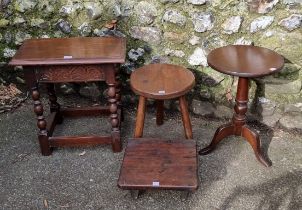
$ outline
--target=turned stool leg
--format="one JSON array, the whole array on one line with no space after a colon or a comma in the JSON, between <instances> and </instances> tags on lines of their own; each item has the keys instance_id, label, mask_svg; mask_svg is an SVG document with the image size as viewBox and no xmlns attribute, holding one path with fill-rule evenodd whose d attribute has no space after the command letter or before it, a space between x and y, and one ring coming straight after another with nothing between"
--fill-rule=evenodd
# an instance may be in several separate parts
<instances>
[{"instance_id":1,"label":"turned stool leg","mask_svg":"<svg viewBox=\"0 0 302 210\"><path fill-rule=\"evenodd\" d=\"M185 135L187 139L193 139L192 129L191 122L189 117L188 106L186 101L185 96L181 96L179 99L180 104L180 108L181 112L182 120L185 132Z\"/></svg>"},{"instance_id":2,"label":"turned stool leg","mask_svg":"<svg viewBox=\"0 0 302 210\"><path fill-rule=\"evenodd\" d=\"M112 137L112 148L113 152L119 152L122 150L120 138L119 122L117 110L118 108L116 97L116 91L115 84L108 84L109 86L108 93L109 99L108 97L109 104L110 116L112 129L111 133Z\"/></svg>"},{"instance_id":3,"label":"turned stool leg","mask_svg":"<svg viewBox=\"0 0 302 210\"><path fill-rule=\"evenodd\" d=\"M60 112L60 105L57 101L57 97L55 91L54 84L50 83L46 85L48 86L47 87L49 98L50 106L50 110L51 114L53 112L57 112L58 114L56 116L56 123L61 124L63 120L63 118Z\"/></svg>"},{"instance_id":4,"label":"turned stool leg","mask_svg":"<svg viewBox=\"0 0 302 210\"><path fill-rule=\"evenodd\" d=\"M156 100L156 110L157 108L156 117L156 123L157 125L161 125L163 124L164 116L164 100Z\"/></svg>"},{"instance_id":5,"label":"turned stool leg","mask_svg":"<svg viewBox=\"0 0 302 210\"><path fill-rule=\"evenodd\" d=\"M51 155L52 151L52 150L49 144L48 137L48 133L46 127L46 121L43 115L43 106L40 100L40 94L38 90L38 84L34 84L36 85L32 88L32 98L34 102L34 111L37 117L37 125L39 129L38 137L40 145L40 147L42 155L47 156Z\"/></svg>"},{"instance_id":6,"label":"turned stool leg","mask_svg":"<svg viewBox=\"0 0 302 210\"><path fill-rule=\"evenodd\" d=\"M123 108L121 102L121 84L120 77L117 73L119 72L117 72L115 77L116 81L116 97L118 108L122 109L121 110L121 119L119 120L124 121L124 117Z\"/></svg>"},{"instance_id":7,"label":"turned stool leg","mask_svg":"<svg viewBox=\"0 0 302 210\"><path fill-rule=\"evenodd\" d=\"M136 120L135 132L134 137L137 138L141 138L143 135L144 123L145 115L146 99L145 97L141 96L140 95L139 101L137 113Z\"/></svg>"}]
</instances>

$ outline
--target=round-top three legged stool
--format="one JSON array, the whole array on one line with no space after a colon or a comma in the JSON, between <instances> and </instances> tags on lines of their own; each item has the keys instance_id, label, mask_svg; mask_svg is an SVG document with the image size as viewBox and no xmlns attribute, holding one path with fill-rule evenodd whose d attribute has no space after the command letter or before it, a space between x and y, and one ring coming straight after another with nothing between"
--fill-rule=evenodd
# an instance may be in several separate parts
<instances>
[{"instance_id":1,"label":"round-top three legged stool","mask_svg":"<svg viewBox=\"0 0 302 210\"><path fill-rule=\"evenodd\" d=\"M282 69L284 62L284 58L280 55L273 51L265 48L253 46L241 45L232 45L223 47L211 51L207 58L209 66L222 73L239 77L236 98L236 104L234 108L235 112L232 121L228 124L220 126L217 130L209 146L199 151L199 155L204 155L209 153L214 150L217 144L223 139L228 136L235 135L244 137L249 142L253 149L257 159L266 167L271 166L271 162L265 159L260 147L260 141L258 133L250 128L246 123L246 114L248 107L247 105L248 101L248 89L249 78L262 77L276 72Z\"/></svg>"},{"instance_id":2,"label":"round-top three legged stool","mask_svg":"<svg viewBox=\"0 0 302 210\"><path fill-rule=\"evenodd\" d=\"M180 108L186 139L193 139L191 122L190 121L187 103L185 98L185 94L191 90L195 84L195 78L192 72L182 67L176 65L166 64L151 64L140 68L133 72L131 76L131 87L134 92L139 95L139 103L137 113L135 132L134 137L138 138L142 137L143 133L145 115L146 99L147 98L155 99L157 107L156 121L157 125L163 124L163 115L164 105L163 107L164 100L169 99L179 98Z\"/></svg>"},{"instance_id":3,"label":"round-top three legged stool","mask_svg":"<svg viewBox=\"0 0 302 210\"><path fill-rule=\"evenodd\" d=\"M134 71L131 76L131 86L133 91L140 96L137 114L134 138L128 140L121 169L118 185L121 189L131 190L133 196L137 198L140 190L155 189L167 189L184 191L188 194L194 191L198 188L198 169L196 143L193 139L192 130L185 94L191 90L195 83L195 78L192 72L182 67L168 64L152 64L140 68ZM147 98L156 99L157 109L156 119L157 125L163 124L163 103L165 99L170 99L179 98L181 114L185 133L186 140L180 138L171 140L160 138L142 138L143 134L146 102Z\"/></svg>"}]
</instances>

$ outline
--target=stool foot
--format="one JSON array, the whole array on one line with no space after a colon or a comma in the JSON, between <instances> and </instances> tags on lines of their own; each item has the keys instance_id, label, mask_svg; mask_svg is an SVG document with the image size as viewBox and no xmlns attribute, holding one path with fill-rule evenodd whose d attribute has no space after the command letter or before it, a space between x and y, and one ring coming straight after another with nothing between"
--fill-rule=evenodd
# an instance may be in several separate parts
<instances>
[{"instance_id":1,"label":"stool foot","mask_svg":"<svg viewBox=\"0 0 302 210\"><path fill-rule=\"evenodd\" d=\"M246 125L242 127L242 137L244 137L249 143L252 147L254 151L255 155L259 162L263 164L264 166L269 167L272 165L272 162L264 157L262 150L261 152L260 143L260 139L258 133L247 126Z\"/></svg>"},{"instance_id":2,"label":"stool foot","mask_svg":"<svg viewBox=\"0 0 302 210\"><path fill-rule=\"evenodd\" d=\"M191 191L182 191L181 194L181 200L183 201L187 201L190 197L192 193Z\"/></svg>"},{"instance_id":3,"label":"stool foot","mask_svg":"<svg viewBox=\"0 0 302 210\"><path fill-rule=\"evenodd\" d=\"M142 190L130 190L131 197L134 199L138 199L140 195L145 191Z\"/></svg>"},{"instance_id":4,"label":"stool foot","mask_svg":"<svg viewBox=\"0 0 302 210\"><path fill-rule=\"evenodd\" d=\"M114 153L121 152L122 150L122 145L120 137L120 132L118 131L113 131L111 132L112 140L112 149Z\"/></svg>"},{"instance_id":5,"label":"stool foot","mask_svg":"<svg viewBox=\"0 0 302 210\"><path fill-rule=\"evenodd\" d=\"M44 156L50 156L52 154L53 148L50 147L49 142L48 136L43 135L39 135L39 138L38 136L41 152L41 154Z\"/></svg>"},{"instance_id":6,"label":"stool foot","mask_svg":"<svg viewBox=\"0 0 302 210\"><path fill-rule=\"evenodd\" d=\"M234 131L234 125L233 125L230 123L226 124L221 126L217 129L211 142L210 145L204 148L199 151L199 155L205 155L210 153L215 149L217 144L226 137L232 135L233 135Z\"/></svg>"}]
</instances>

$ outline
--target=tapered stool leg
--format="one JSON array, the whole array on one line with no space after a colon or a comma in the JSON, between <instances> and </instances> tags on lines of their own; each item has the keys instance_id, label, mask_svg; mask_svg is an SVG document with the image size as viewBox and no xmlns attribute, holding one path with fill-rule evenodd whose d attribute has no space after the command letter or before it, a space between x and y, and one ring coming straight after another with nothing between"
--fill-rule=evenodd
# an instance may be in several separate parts
<instances>
[{"instance_id":1,"label":"tapered stool leg","mask_svg":"<svg viewBox=\"0 0 302 210\"><path fill-rule=\"evenodd\" d=\"M156 110L157 108L156 117L156 124L158 125L162 125L164 121L163 122L164 118L164 101L162 100L156 100Z\"/></svg>"},{"instance_id":2,"label":"tapered stool leg","mask_svg":"<svg viewBox=\"0 0 302 210\"><path fill-rule=\"evenodd\" d=\"M146 98L142 96L140 96L139 101L137 113L136 120L135 132L134 136L135 138L139 138L143 136L144 123L145 117Z\"/></svg>"},{"instance_id":3,"label":"tapered stool leg","mask_svg":"<svg viewBox=\"0 0 302 210\"><path fill-rule=\"evenodd\" d=\"M188 110L188 106L186 101L185 96L181 96L179 99L180 104L180 108L182 119L183 124L186 138L189 139L193 139L193 136L191 123Z\"/></svg>"}]
</instances>

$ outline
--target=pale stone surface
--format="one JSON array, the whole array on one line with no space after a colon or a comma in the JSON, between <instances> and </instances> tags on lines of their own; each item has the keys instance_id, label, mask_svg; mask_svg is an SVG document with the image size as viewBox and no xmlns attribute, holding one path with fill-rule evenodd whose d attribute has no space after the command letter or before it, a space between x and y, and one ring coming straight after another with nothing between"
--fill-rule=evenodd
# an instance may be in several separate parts
<instances>
[{"instance_id":1,"label":"pale stone surface","mask_svg":"<svg viewBox=\"0 0 302 210\"><path fill-rule=\"evenodd\" d=\"M37 5L38 1L36 0L16 0L14 6L14 8L18 11L23 13L24 12L28 10L32 9Z\"/></svg>"},{"instance_id":2,"label":"pale stone surface","mask_svg":"<svg viewBox=\"0 0 302 210\"><path fill-rule=\"evenodd\" d=\"M26 33L22 31L18 31L15 36L15 43L16 45L20 45L22 44L24 40L32 38L31 34Z\"/></svg>"},{"instance_id":3,"label":"pale stone surface","mask_svg":"<svg viewBox=\"0 0 302 210\"><path fill-rule=\"evenodd\" d=\"M0 28L4 28L5 27L9 24L9 20L4 19L0 19Z\"/></svg>"},{"instance_id":4,"label":"pale stone surface","mask_svg":"<svg viewBox=\"0 0 302 210\"><path fill-rule=\"evenodd\" d=\"M16 25L22 24L26 22L26 20L22 17L18 17L20 16L16 17L15 17L13 21L13 24Z\"/></svg>"},{"instance_id":5,"label":"pale stone surface","mask_svg":"<svg viewBox=\"0 0 302 210\"><path fill-rule=\"evenodd\" d=\"M283 0L281 1L285 4L290 4L288 5L295 4L302 4L302 0Z\"/></svg>"},{"instance_id":6,"label":"pale stone surface","mask_svg":"<svg viewBox=\"0 0 302 210\"><path fill-rule=\"evenodd\" d=\"M165 51L165 55L169 56L173 56L181 58L185 56L185 53L181 50L166 49Z\"/></svg>"},{"instance_id":7,"label":"pale stone surface","mask_svg":"<svg viewBox=\"0 0 302 210\"><path fill-rule=\"evenodd\" d=\"M165 12L163 16L163 20L164 22L168 22L173 23L180 26L184 26L186 23L186 17L179 12L180 11L170 9L166 11Z\"/></svg>"},{"instance_id":8,"label":"pale stone surface","mask_svg":"<svg viewBox=\"0 0 302 210\"><path fill-rule=\"evenodd\" d=\"M287 112L298 112L302 113L302 101L301 103L291 104L289 104L285 105L284 110L285 114Z\"/></svg>"},{"instance_id":9,"label":"pale stone surface","mask_svg":"<svg viewBox=\"0 0 302 210\"><path fill-rule=\"evenodd\" d=\"M302 131L302 115L300 115L296 113L286 113L279 121L279 122L281 126L282 127L289 130L295 129L301 131Z\"/></svg>"},{"instance_id":10,"label":"pale stone surface","mask_svg":"<svg viewBox=\"0 0 302 210\"><path fill-rule=\"evenodd\" d=\"M222 28L224 29L224 33L229 34L237 33L239 30L243 20L243 17L239 16L233 16L228 19L222 24Z\"/></svg>"},{"instance_id":11,"label":"pale stone surface","mask_svg":"<svg viewBox=\"0 0 302 210\"><path fill-rule=\"evenodd\" d=\"M133 38L142 40L146 42L148 42L152 44L159 44L161 41L161 37L162 33L160 29L155 27L142 27L134 26L132 27L131 28L130 33Z\"/></svg>"},{"instance_id":12,"label":"pale stone surface","mask_svg":"<svg viewBox=\"0 0 302 210\"><path fill-rule=\"evenodd\" d=\"M71 27L72 27L69 22L62 19L61 19L57 22L56 26L57 24L58 29L64 33L68 34L71 33Z\"/></svg>"},{"instance_id":13,"label":"pale stone surface","mask_svg":"<svg viewBox=\"0 0 302 210\"><path fill-rule=\"evenodd\" d=\"M78 27L78 29L79 33L83 36L89 36L91 34L92 30L92 28L90 24L86 22L83 23L83 24Z\"/></svg>"},{"instance_id":14,"label":"pale stone surface","mask_svg":"<svg viewBox=\"0 0 302 210\"><path fill-rule=\"evenodd\" d=\"M245 38L246 37L242 37L238 39L234 42L234 45L251 45L252 43L252 41Z\"/></svg>"},{"instance_id":15,"label":"pale stone surface","mask_svg":"<svg viewBox=\"0 0 302 210\"><path fill-rule=\"evenodd\" d=\"M262 116L261 118L263 119L260 119L261 122L270 127L275 127L281 118L282 117L282 113L281 111L277 109L272 115L266 116Z\"/></svg>"},{"instance_id":16,"label":"pale stone surface","mask_svg":"<svg viewBox=\"0 0 302 210\"><path fill-rule=\"evenodd\" d=\"M5 48L3 51L3 56L6 58L10 58L14 56L16 52L16 50L8 48Z\"/></svg>"},{"instance_id":17,"label":"pale stone surface","mask_svg":"<svg viewBox=\"0 0 302 210\"><path fill-rule=\"evenodd\" d=\"M220 118L228 119L232 119L234 113L233 108L230 108L226 106L222 105L218 105L216 108L216 110L214 112L215 117Z\"/></svg>"},{"instance_id":18,"label":"pale stone surface","mask_svg":"<svg viewBox=\"0 0 302 210\"><path fill-rule=\"evenodd\" d=\"M137 18L138 16L138 21L143 24L151 24L154 20L157 15L157 11L156 7L152 4L146 1L140 1L135 7L135 11Z\"/></svg>"},{"instance_id":19,"label":"pale stone surface","mask_svg":"<svg viewBox=\"0 0 302 210\"><path fill-rule=\"evenodd\" d=\"M276 109L276 104L275 102L263 97L259 97L258 99L258 103L257 110L258 114L262 116L272 116L274 113Z\"/></svg>"},{"instance_id":20,"label":"pale stone surface","mask_svg":"<svg viewBox=\"0 0 302 210\"><path fill-rule=\"evenodd\" d=\"M198 12L200 13L195 13L192 15L192 19L194 26L194 30L197 32L204 32L210 30L214 27L214 17L211 12Z\"/></svg>"},{"instance_id":21,"label":"pale stone surface","mask_svg":"<svg viewBox=\"0 0 302 210\"><path fill-rule=\"evenodd\" d=\"M196 114L203 116L213 116L215 111L215 108L210 102L197 100L195 99L194 98L191 105L193 113Z\"/></svg>"},{"instance_id":22,"label":"pale stone surface","mask_svg":"<svg viewBox=\"0 0 302 210\"><path fill-rule=\"evenodd\" d=\"M201 43L201 41L200 37L194 35L190 38L189 42L192 46L193 44L193 46Z\"/></svg>"},{"instance_id":23,"label":"pale stone surface","mask_svg":"<svg viewBox=\"0 0 302 210\"><path fill-rule=\"evenodd\" d=\"M185 33L169 32L165 32L163 35L164 38L175 43L183 43L186 39L187 41L187 34Z\"/></svg>"},{"instance_id":24,"label":"pale stone surface","mask_svg":"<svg viewBox=\"0 0 302 210\"><path fill-rule=\"evenodd\" d=\"M267 28L268 27L272 24L274 20L274 16L262 16L257 18L251 23L250 28L250 32L253 33L254 33Z\"/></svg>"},{"instance_id":25,"label":"pale stone surface","mask_svg":"<svg viewBox=\"0 0 302 210\"><path fill-rule=\"evenodd\" d=\"M135 61L136 61L144 55L145 51L145 50L141 48L137 48L135 51L135 49L131 49L128 53L128 56L130 60Z\"/></svg>"},{"instance_id":26,"label":"pale stone surface","mask_svg":"<svg viewBox=\"0 0 302 210\"><path fill-rule=\"evenodd\" d=\"M201 5L205 4L208 0L187 0L188 3L195 5Z\"/></svg>"},{"instance_id":27,"label":"pale stone surface","mask_svg":"<svg viewBox=\"0 0 302 210\"><path fill-rule=\"evenodd\" d=\"M37 19L32 19L30 20L30 24L32 27L36 27L44 29L48 27L49 25L49 23L45 21L46 20L39 18L35 18Z\"/></svg>"},{"instance_id":28,"label":"pale stone surface","mask_svg":"<svg viewBox=\"0 0 302 210\"><path fill-rule=\"evenodd\" d=\"M204 49L197 47L199 48L196 48L192 55L188 58L188 62L190 65L197 66L197 65L208 66L207 60L206 53Z\"/></svg>"},{"instance_id":29,"label":"pale stone surface","mask_svg":"<svg viewBox=\"0 0 302 210\"><path fill-rule=\"evenodd\" d=\"M292 31L299 28L302 28L302 15L296 14L292 14L290 17L283 19L279 22L279 25L285 27L287 30Z\"/></svg>"},{"instance_id":30,"label":"pale stone surface","mask_svg":"<svg viewBox=\"0 0 302 210\"><path fill-rule=\"evenodd\" d=\"M95 20L101 17L103 10L103 8L101 4L96 2L85 2L84 5L85 9L86 7L88 17L93 20Z\"/></svg>"},{"instance_id":31,"label":"pale stone surface","mask_svg":"<svg viewBox=\"0 0 302 210\"><path fill-rule=\"evenodd\" d=\"M295 94L300 93L302 86L302 82L299 80L294 80L296 81L291 81L285 82L287 81L281 82L278 84L266 84L265 86L265 90L267 93L276 94Z\"/></svg>"},{"instance_id":32,"label":"pale stone surface","mask_svg":"<svg viewBox=\"0 0 302 210\"><path fill-rule=\"evenodd\" d=\"M279 1L279 0L248 0L249 7L250 11L253 11L262 14L268 13L272 11L275 6Z\"/></svg>"}]
</instances>

